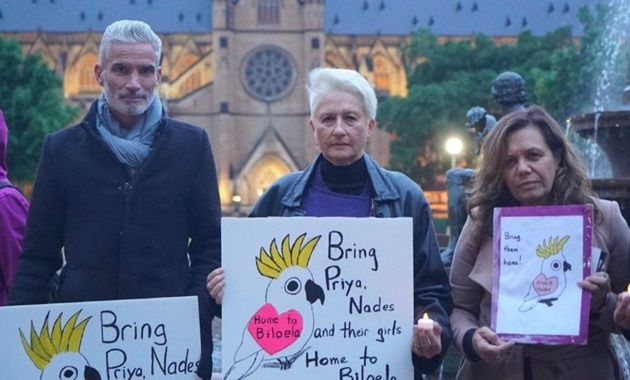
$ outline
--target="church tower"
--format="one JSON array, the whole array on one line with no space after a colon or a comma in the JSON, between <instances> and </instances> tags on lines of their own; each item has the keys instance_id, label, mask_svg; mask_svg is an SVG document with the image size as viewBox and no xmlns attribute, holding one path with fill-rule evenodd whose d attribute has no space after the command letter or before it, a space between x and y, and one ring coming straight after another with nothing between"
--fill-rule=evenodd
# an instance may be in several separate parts
<instances>
[{"instance_id":1,"label":"church tower","mask_svg":"<svg viewBox=\"0 0 630 380\"><path fill-rule=\"evenodd\" d=\"M310 115L303 81L310 69L323 64L324 24L324 5L322 0L214 0L213 5L212 63L214 76L209 107L210 117L209 133L217 163L223 202L232 201L235 208L242 206L246 212L274 180L285 174L303 168L317 153L308 122Z\"/></svg>"}]
</instances>

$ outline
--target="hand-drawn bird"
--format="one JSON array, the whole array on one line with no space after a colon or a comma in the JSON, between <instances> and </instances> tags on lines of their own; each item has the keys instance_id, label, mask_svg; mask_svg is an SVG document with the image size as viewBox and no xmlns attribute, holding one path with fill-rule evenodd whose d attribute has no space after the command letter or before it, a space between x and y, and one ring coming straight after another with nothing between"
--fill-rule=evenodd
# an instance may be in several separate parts
<instances>
[{"instance_id":1,"label":"hand-drawn bird","mask_svg":"<svg viewBox=\"0 0 630 380\"><path fill-rule=\"evenodd\" d=\"M568 235L561 238L557 236L554 238L550 236L548 240L544 239L542 243L538 245L536 251L537 255L543 259L541 266L541 272L533 280L525 297L523 303L518 309L523 312L533 309L538 303L543 303L550 307L553 306L553 302L557 301L559 297L564 291L566 287L566 272L571 269L571 265L567 262L565 257L561 251L569 239Z\"/></svg>"},{"instance_id":2,"label":"hand-drawn bird","mask_svg":"<svg viewBox=\"0 0 630 380\"><path fill-rule=\"evenodd\" d=\"M325 296L322 288L314 282L313 276L308 266L312 253L321 236L317 236L302 245L306 236L305 232L291 245L289 235L285 236L279 252L275 239L271 242L268 254L262 246L259 255L256 259L256 266L260 274L271 279L266 289L264 305L250 318L243 332L242 340L234 356L234 363L224 376L224 380L244 379L258 369L261 364L265 367L277 367L283 370L289 368L298 357L308 350L307 343L310 339L314 329L314 318L313 305L318 299L323 305Z\"/></svg>"},{"instance_id":3,"label":"hand-drawn bird","mask_svg":"<svg viewBox=\"0 0 630 380\"><path fill-rule=\"evenodd\" d=\"M79 351L85 329L91 316L77 324L77 320L81 311L78 311L69 318L65 325L61 326L62 313L58 316L53 325L52 332L49 331L49 313L45 319L39 335L31 322L30 337L30 344L21 329L19 330L22 344L27 354L33 363L41 372L40 380L64 380L68 379L79 380L101 380L100 373L90 365L86 358Z\"/></svg>"}]
</instances>

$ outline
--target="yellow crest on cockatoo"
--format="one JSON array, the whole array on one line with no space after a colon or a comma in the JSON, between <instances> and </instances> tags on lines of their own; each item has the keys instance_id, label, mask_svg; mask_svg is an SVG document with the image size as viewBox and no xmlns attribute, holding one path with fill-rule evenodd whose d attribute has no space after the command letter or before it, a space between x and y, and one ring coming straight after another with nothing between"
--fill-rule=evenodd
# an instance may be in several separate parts
<instances>
[{"instance_id":1,"label":"yellow crest on cockatoo","mask_svg":"<svg viewBox=\"0 0 630 380\"><path fill-rule=\"evenodd\" d=\"M307 267L313 251L319 240L321 235L314 238L303 244L306 237L306 232L296 238L292 245L290 239L290 235L287 235L282 239L281 250L279 250L275 239L271 242L268 253L262 246L260 249L260 257L256 257L256 265L260 274L271 279L277 279L283 270L293 266L298 266L303 268Z\"/></svg>"},{"instance_id":2,"label":"yellow crest on cockatoo","mask_svg":"<svg viewBox=\"0 0 630 380\"><path fill-rule=\"evenodd\" d=\"M568 235L561 238L557 235L555 238L550 236L549 239L544 239L542 243L537 246L536 252L539 257L545 259L560 252L569 239L570 238Z\"/></svg>"},{"instance_id":3,"label":"yellow crest on cockatoo","mask_svg":"<svg viewBox=\"0 0 630 380\"><path fill-rule=\"evenodd\" d=\"M60 313L53 325L52 331L49 331L49 315L47 314L42 327L38 335L31 320L30 339L30 345L23 332L19 329L21 340L26 353L37 368L43 371L55 355L68 352L78 353L86 326L91 317L88 317L77 324L77 322L81 309L69 318L63 327L61 320L63 313Z\"/></svg>"}]
</instances>

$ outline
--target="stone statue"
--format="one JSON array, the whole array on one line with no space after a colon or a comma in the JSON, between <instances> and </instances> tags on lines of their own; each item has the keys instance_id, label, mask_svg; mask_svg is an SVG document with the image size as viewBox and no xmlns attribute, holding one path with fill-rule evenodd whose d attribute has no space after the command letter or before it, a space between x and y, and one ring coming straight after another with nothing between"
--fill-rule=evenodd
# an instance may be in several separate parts
<instances>
[{"instance_id":1,"label":"stone statue","mask_svg":"<svg viewBox=\"0 0 630 380\"><path fill-rule=\"evenodd\" d=\"M506 71L498 75L493 82L492 87L492 93L493 99L503 107L503 115L516 110L525 109L524 105L527 100L527 93L525 87L525 82L519 74L510 71Z\"/></svg>"},{"instance_id":2,"label":"stone statue","mask_svg":"<svg viewBox=\"0 0 630 380\"><path fill-rule=\"evenodd\" d=\"M474 174L473 169L453 168L446 172L446 182L448 202L448 224L450 231L449 243L441 255L444 266L450 266L457 241L467 217L466 202L466 187ZM509 70L498 75L493 82L491 90L493 99L502 106L503 115L516 110L524 109L527 98L524 79L518 74ZM471 107L466 114L466 126L474 136L478 155L484 137L497 122L496 118L486 112L483 107Z\"/></svg>"},{"instance_id":3,"label":"stone statue","mask_svg":"<svg viewBox=\"0 0 630 380\"><path fill-rule=\"evenodd\" d=\"M471 179L474 173L474 169L464 168L451 168L446 173L446 183L448 203L447 202L449 234L449 240L446 248L441 254L442 261L445 266L451 266L453 255L456 244L467 217L465 188Z\"/></svg>"},{"instance_id":4,"label":"stone statue","mask_svg":"<svg viewBox=\"0 0 630 380\"><path fill-rule=\"evenodd\" d=\"M467 217L466 202L466 187L472 178L474 173L474 169L462 168L452 168L446 172L446 183L448 203L448 213L449 239L447 247L441 254L442 261L445 266L450 266L455 248L460 234ZM482 140L485 136L496 123L496 119L492 115L488 114L483 107L471 107L466 114L467 121L465 126L474 136L476 142L478 155Z\"/></svg>"},{"instance_id":5,"label":"stone statue","mask_svg":"<svg viewBox=\"0 0 630 380\"><path fill-rule=\"evenodd\" d=\"M483 107L476 106L469 109L466 114L467 121L466 125L465 125L474 136L477 147L477 155L479 151L483 137L484 137L496 123L496 118L489 114L487 112Z\"/></svg>"}]
</instances>

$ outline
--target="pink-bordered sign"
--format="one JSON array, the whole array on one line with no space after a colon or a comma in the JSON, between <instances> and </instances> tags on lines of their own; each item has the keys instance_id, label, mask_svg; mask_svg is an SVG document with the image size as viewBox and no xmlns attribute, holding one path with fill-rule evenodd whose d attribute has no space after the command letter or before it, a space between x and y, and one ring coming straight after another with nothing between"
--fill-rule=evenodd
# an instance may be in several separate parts
<instances>
[{"instance_id":1,"label":"pink-bordered sign","mask_svg":"<svg viewBox=\"0 0 630 380\"><path fill-rule=\"evenodd\" d=\"M521 343L566 344L587 344L590 293L581 289L576 283L591 274L591 244L593 216L592 205L569 205L564 206L511 207L494 209L492 314L491 327L501 338Z\"/></svg>"}]
</instances>

